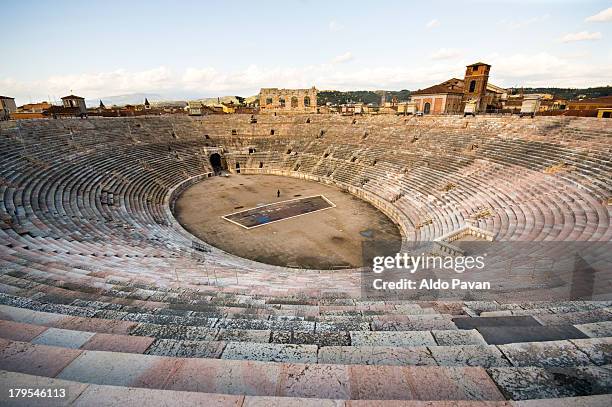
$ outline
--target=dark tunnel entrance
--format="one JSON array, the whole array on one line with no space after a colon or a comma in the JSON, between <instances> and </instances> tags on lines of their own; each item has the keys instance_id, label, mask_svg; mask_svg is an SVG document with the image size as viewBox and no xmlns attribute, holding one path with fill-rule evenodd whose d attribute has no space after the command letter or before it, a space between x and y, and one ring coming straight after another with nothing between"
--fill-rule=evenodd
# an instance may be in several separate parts
<instances>
[{"instance_id":1,"label":"dark tunnel entrance","mask_svg":"<svg viewBox=\"0 0 612 407\"><path fill-rule=\"evenodd\" d=\"M210 155L210 163L212 167L215 174L215 175L219 175L223 170L226 170L226 167L224 161L221 156L221 155L217 153L214 153Z\"/></svg>"}]
</instances>

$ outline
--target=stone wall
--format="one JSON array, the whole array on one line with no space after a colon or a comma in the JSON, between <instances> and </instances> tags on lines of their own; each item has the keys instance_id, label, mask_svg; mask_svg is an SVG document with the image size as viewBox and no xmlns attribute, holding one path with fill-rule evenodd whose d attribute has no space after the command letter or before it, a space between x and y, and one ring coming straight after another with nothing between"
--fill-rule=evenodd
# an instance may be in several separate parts
<instances>
[{"instance_id":1,"label":"stone wall","mask_svg":"<svg viewBox=\"0 0 612 407\"><path fill-rule=\"evenodd\" d=\"M260 91L260 113L317 113L317 89L313 87L309 89L292 89L262 88Z\"/></svg>"}]
</instances>

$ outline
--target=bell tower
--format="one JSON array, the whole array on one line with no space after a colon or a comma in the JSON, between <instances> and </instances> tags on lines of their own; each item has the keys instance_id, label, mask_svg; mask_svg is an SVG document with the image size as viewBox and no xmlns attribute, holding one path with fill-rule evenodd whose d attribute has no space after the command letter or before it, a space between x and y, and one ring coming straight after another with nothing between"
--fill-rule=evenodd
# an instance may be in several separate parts
<instances>
[{"instance_id":1,"label":"bell tower","mask_svg":"<svg viewBox=\"0 0 612 407\"><path fill-rule=\"evenodd\" d=\"M486 91L491 65L479 62L468 66L467 65L464 80L464 88L463 103L464 107L467 101L475 100L478 107L478 111L482 111L486 110Z\"/></svg>"}]
</instances>

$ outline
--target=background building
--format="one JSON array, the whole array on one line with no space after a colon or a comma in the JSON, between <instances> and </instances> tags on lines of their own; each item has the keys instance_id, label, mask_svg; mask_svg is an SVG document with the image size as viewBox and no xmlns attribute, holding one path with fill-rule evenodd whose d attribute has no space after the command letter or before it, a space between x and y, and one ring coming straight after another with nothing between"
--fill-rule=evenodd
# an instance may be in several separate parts
<instances>
[{"instance_id":1,"label":"background building","mask_svg":"<svg viewBox=\"0 0 612 407\"><path fill-rule=\"evenodd\" d=\"M0 120L8 120L11 114L16 111L16 105L14 99L14 98L6 96L0 96Z\"/></svg>"},{"instance_id":2,"label":"background building","mask_svg":"<svg viewBox=\"0 0 612 407\"><path fill-rule=\"evenodd\" d=\"M567 110L596 110L602 108L612 108L612 96L606 96L604 97L578 100L568 101L567 106Z\"/></svg>"},{"instance_id":3,"label":"background building","mask_svg":"<svg viewBox=\"0 0 612 407\"><path fill-rule=\"evenodd\" d=\"M78 110L77 115L87 115L87 109L85 99L79 96L70 95L61 98L62 102L64 108L77 108Z\"/></svg>"},{"instance_id":4,"label":"background building","mask_svg":"<svg viewBox=\"0 0 612 407\"><path fill-rule=\"evenodd\" d=\"M427 114L462 114L466 104L471 101L477 105L477 112L495 111L501 109L507 97L507 90L498 86L488 83L491 65L479 62L467 66L463 80L454 78L428 88L412 92L411 101L416 104L418 111Z\"/></svg>"},{"instance_id":5,"label":"background building","mask_svg":"<svg viewBox=\"0 0 612 407\"><path fill-rule=\"evenodd\" d=\"M417 111L427 114L457 114L461 112L461 106L463 98L463 81L459 79L453 78L442 83L425 89L411 93L411 100L416 106Z\"/></svg>"},{"instance_id":6,"label":"background building","mask_svg":"<svg viewBox=\"0 0 612 407\"><path fill-rule=\"evenodd\" d=\"M261 113L317 113L317 89L313 87L309 89L289 89L267 88L261 88L259 96Z\"/></svg>"}]
</instances>

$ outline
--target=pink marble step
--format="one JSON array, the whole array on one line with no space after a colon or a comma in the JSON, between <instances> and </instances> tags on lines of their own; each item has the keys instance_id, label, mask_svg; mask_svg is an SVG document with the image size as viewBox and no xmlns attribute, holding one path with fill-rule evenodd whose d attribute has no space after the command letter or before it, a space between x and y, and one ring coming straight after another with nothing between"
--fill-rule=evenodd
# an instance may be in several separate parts
<instances>
[{"instance_id":1,"label":"pink marble step","mask_svg":"<svg viewBox=\"0 0 612 407\"><path fill-rule=\"evenodd\" d=\"M461 367L414 366L402 367L394 366L322 365L207 359L188 359L110 352L77 350L5 340L0 340L0 368L11 371L103 385L131 386L144 388L242 395L342 399L461 400L505 400L484 369L475 367Z\"/></svg>"}]
</instances>

